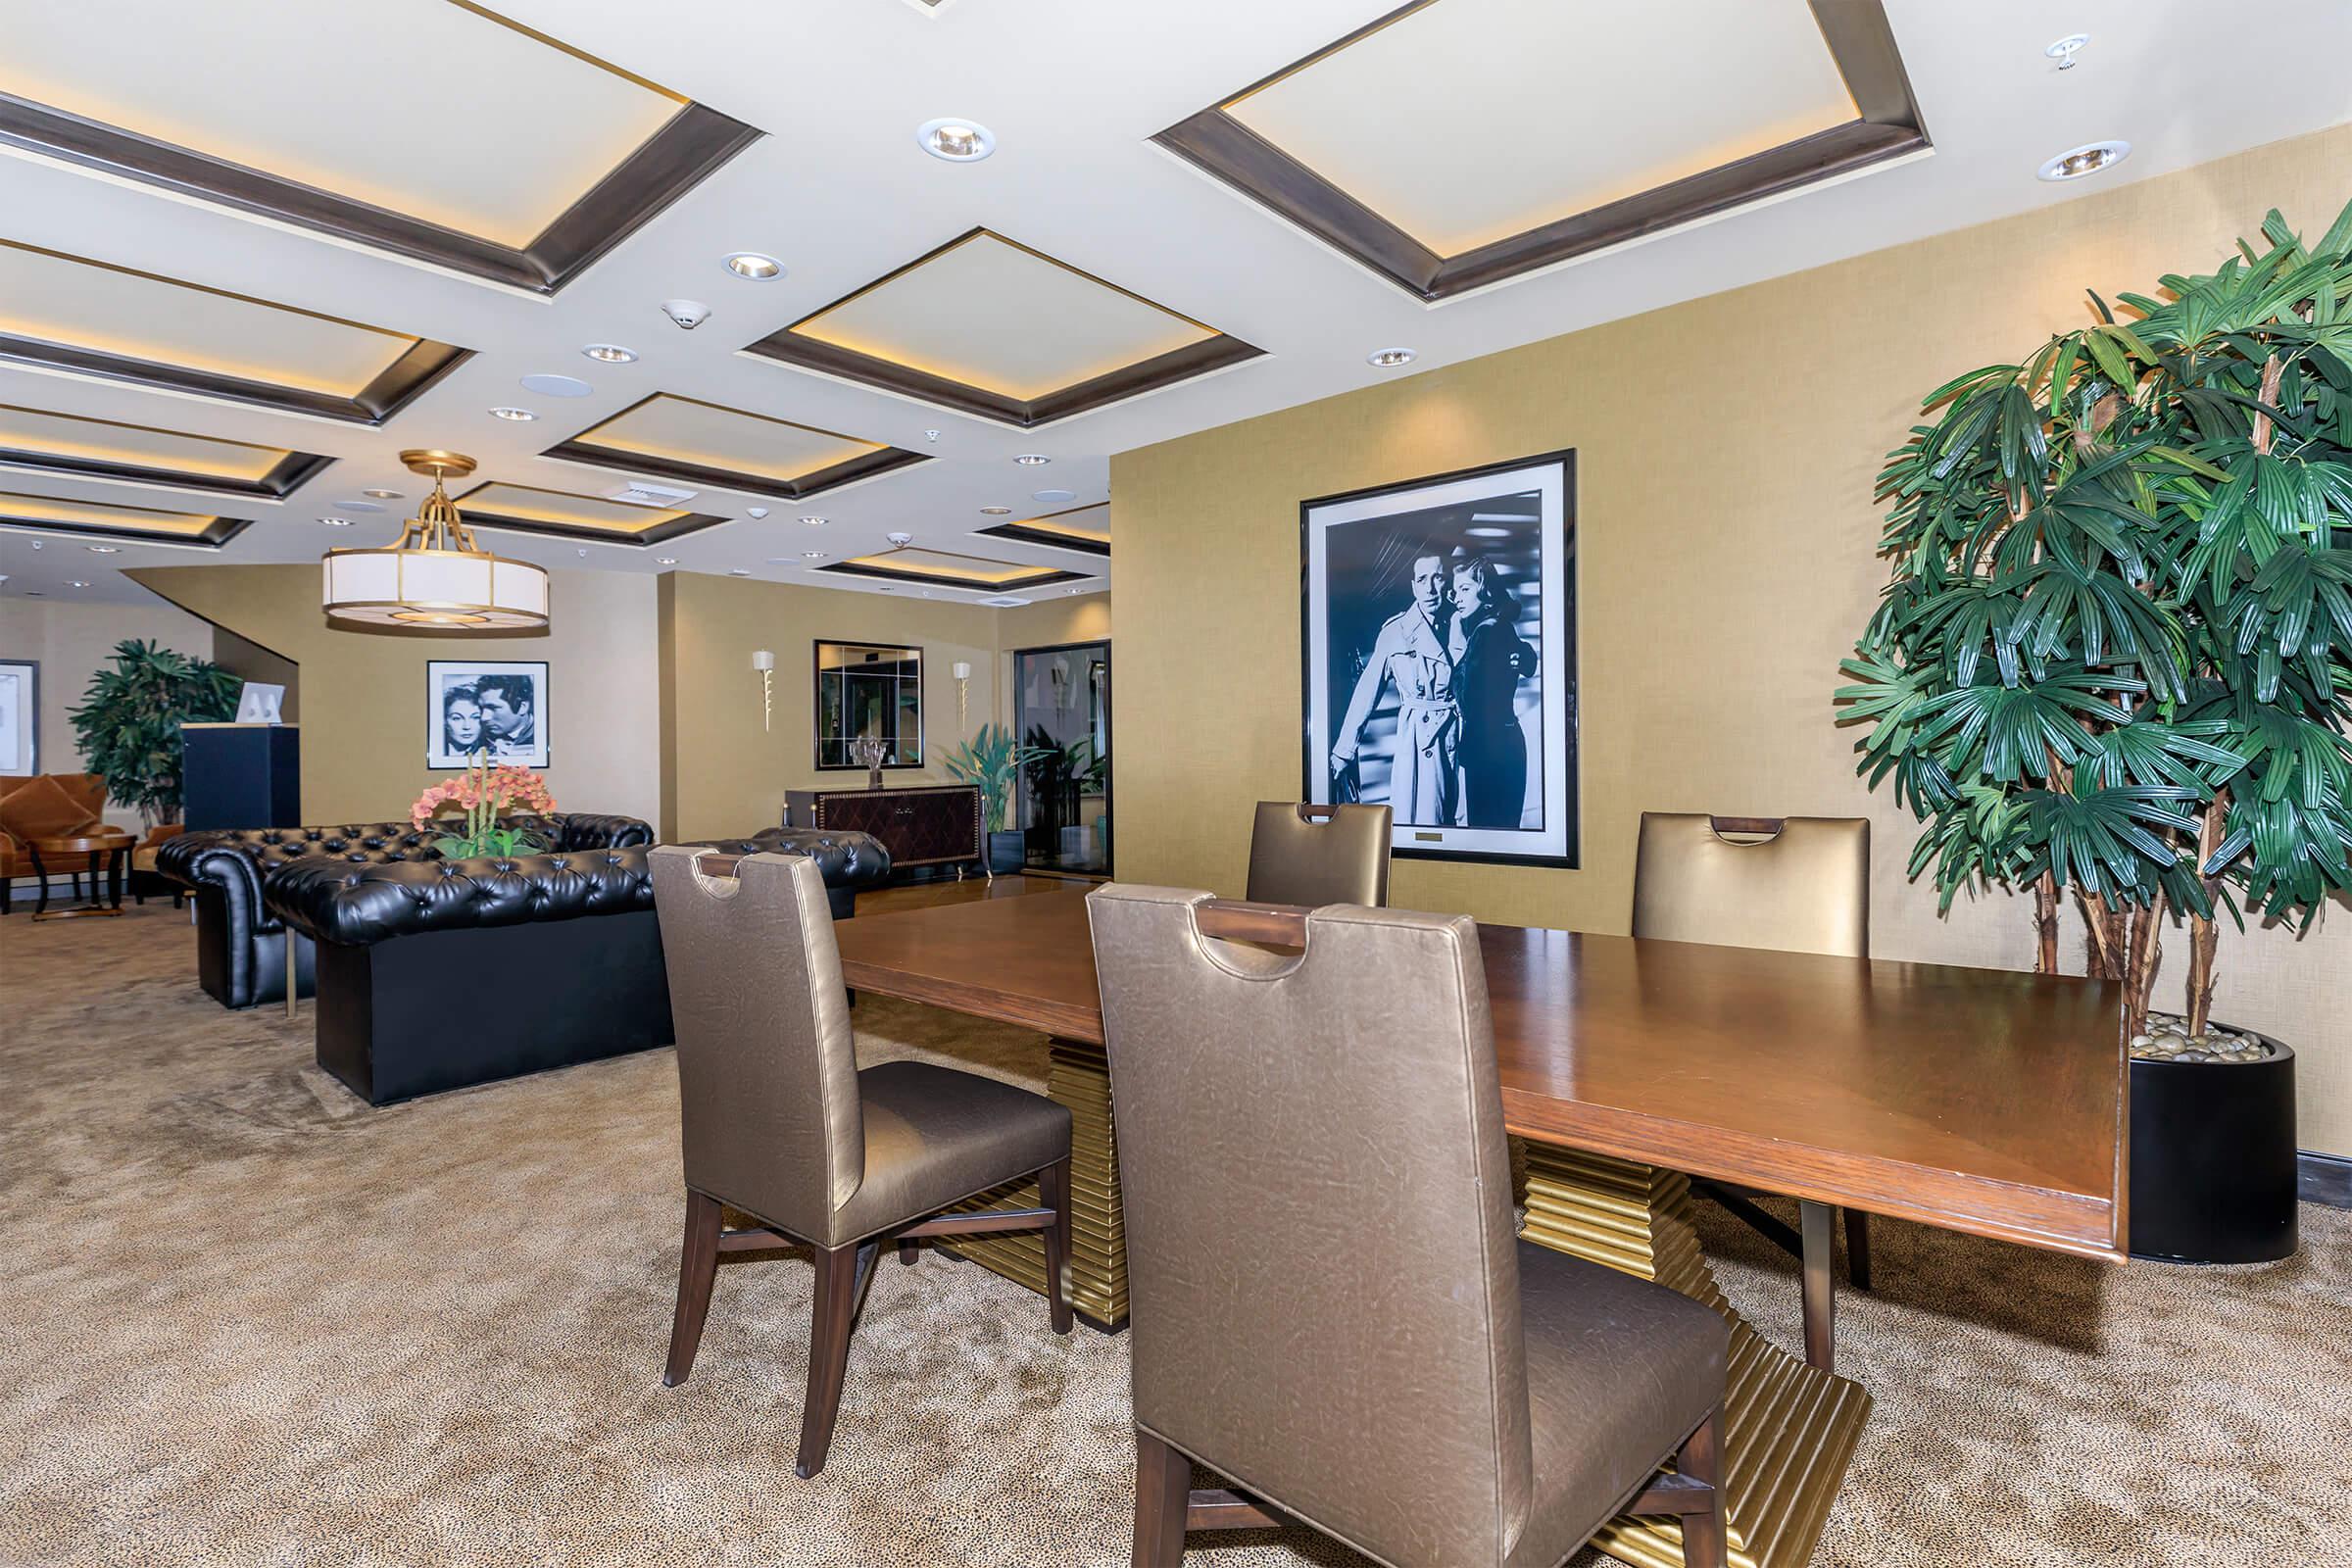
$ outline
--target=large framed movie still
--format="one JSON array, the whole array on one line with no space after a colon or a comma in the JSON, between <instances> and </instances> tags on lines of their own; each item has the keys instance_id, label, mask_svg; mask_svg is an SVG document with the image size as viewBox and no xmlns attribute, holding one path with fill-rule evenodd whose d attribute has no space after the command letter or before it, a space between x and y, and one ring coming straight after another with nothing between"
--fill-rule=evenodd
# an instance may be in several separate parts
<instances>
[{"instance_id":1,"label":"large framed movie still","mask_svg":"<svg viewBox=\"0 0 2352 1568\"><path fill-rule=\"evenodd\" d=\"M1579 864L1574 495L1574 452L1557 453L1302 502L1303 795L1308 801L1384 803L1393 808L1396 857L1570 866Z\"/></svg>"}]
</instances>

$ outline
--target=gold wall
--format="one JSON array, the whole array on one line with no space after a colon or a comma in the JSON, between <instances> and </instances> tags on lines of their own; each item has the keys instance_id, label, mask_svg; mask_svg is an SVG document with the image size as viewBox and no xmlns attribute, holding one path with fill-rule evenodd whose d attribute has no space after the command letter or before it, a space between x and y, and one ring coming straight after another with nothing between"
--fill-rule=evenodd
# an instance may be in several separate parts
<instances>
[{"instance_id":1,"label":"gold wall","mask_svg":"<svg viewBox=\"0 0 2352 1568\"><path fill-rule=\"evenodd\" d=\"M1644 808L1746 814L1866 814L1874 819L1874 951L1884 956L2029 968L2033 955L2024 910L2002 896L1959 904L1947 919L1903 872L1916 825L1886 794L1870 795L1853 775L1852 732L1832 726L1830 692L1885 579L1872 476L1914 420L1918 397L1964 369L2028 354L2047 333L2085 322L2084 289L2151 291L2163 271L2210 268L2274 206L2316 235L2352 194L2352 128L2342 128L1118 456L1113 462L1121 879L1241 892L1250 803L1300 790L1298 512L1300 500L1563 448L1576 449L1584 865L1573 871L1400 860L1394 872L1395 903L1503 921L1620 933L1628 926L1636 817ZM2352 1152L2352 911L2335 907L2308 939L2278 930L2224 938L2218 1013L2297 1047L2305 1149ZM2166 977L2176 985L2183 945L2176 936Z\"/></svg>"},{"instance_id":2,"label":"gold wall","mask_svg":"<svg viewBox=\"0 0 2352 1568\"><path fill-rule=\"evenodd\" d=\"M646 577L583 570L552 573L553 616L549 631L530 636L352 631L329 625L319 608L319 571L315 564L147 567L125 573L176 605L300 666L303 818L315 824L400 819L426 785L455 775L425 769L426 722L425 664L430 660L546 661L548 668L549 785L562 808L660 818L654 587Z\"/></svg>"}]
</instances>

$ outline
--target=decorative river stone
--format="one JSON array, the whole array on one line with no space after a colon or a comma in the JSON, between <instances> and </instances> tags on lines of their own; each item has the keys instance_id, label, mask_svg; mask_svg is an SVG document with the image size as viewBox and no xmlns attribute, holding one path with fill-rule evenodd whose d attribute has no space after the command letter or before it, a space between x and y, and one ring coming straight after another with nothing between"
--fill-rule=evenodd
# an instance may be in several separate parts
<instances>
[{"instance_id":1,"label":"decorative river stone","mask_svg":"<svg viewBox=\"0 0 2352 1568\"><path fill-rule=\"evenodd\" d=\"M2269 1046L2256 1035L2211 1024L2203 1035L2191 1035L2183 1016L2151 1012L2147 1019L2147 1031L2132 1038L2130 1054L2133 1059L2198 1062L2246 1062L2268 1060L2272 1054Z\"/></svg>"}]
</instances>

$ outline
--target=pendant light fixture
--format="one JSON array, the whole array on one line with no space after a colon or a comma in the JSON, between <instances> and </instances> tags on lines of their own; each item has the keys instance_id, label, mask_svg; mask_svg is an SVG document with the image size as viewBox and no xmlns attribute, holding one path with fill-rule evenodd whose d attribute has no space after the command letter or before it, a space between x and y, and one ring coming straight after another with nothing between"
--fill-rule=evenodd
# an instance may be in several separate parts
<instances>
[{"instance_id":1,"label":"pendant light fixture","mask_svg":"<svg viewBox=\"0 0 2352 1568\"><path fill-rule=\"evenodd\" d=\"M509 631L540 628L549 622L550 591L546 569L528 563L500 557L478 548L443 486L445 478L470 475L476 466L472 458L442 450L409 450L400 455L408 469L433 479L433 490L394 546L384 548L332 550L323 557L323 610L331 619L368 624L435 627L460 630Z\"/></svg>"}]
</instances>

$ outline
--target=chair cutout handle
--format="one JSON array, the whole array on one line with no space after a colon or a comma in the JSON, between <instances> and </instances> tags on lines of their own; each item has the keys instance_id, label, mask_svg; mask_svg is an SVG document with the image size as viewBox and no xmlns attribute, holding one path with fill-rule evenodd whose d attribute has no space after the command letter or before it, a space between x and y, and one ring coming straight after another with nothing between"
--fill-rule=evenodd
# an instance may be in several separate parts
<instances>
[{"instance_id":1,"label":"chair cutout handle","mask_svg":"<svg viewBox=\"0 0 2352 1568\"><path fill-rule=\"evenodd\" d=\"M1220 939L1301 949L1305 946L1308 909L1299 906L1235 900L1207 900L1195 906L1196 925L1200 934Z\"/></svg>"},{"instance_id":2,"label":"chair cutout handle","mask_svg":"<svg viewBox=\"0 0 2352 1568\"><path fill-rule=\"evenodd\" d=\"M1710 829L1719 837L1725 834L1760 835L1766 837L1777 837L1786 827L1786 818L1709 815Z\"/></svg>"},{"instance_id":3,"label":"chair cutout handle","mask_svg":"<svg viewBox=\"0 0 2352 1568\"><path fill-rule=\"evenodd\" d=\"M1302 802L1298 804L1296 809L1300 820L1310 823L1328 822L1336 819L1339 808L1336 804Z\"/></svg>"},{"instance_id":4,"label":"chair cutout handle","mask_svg":"<svg viewBox=\"0 0 2352 1568\"><path fill-rule=\"evenodd\" d=\"M693 866L698 874L707 878L733 878L737 876L740 862L749 857L741 853L712 850L696 855Z\"/></svg>"}]
</instances>

